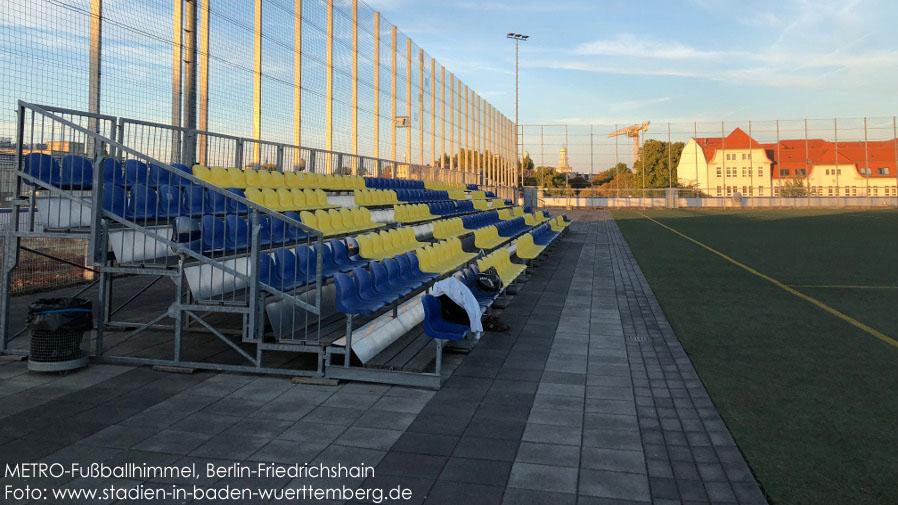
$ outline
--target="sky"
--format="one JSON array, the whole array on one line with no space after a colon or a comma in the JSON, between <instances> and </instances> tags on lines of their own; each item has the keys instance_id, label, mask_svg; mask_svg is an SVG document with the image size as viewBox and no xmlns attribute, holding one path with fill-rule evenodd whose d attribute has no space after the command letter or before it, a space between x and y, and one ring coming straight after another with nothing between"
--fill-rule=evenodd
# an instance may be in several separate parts
<instances>
[{"instance_id":1,"label":"sky","mask_svg":"<svg viewBox=\"0 0 898 505\"><path fill-rule=\"evenodd\" d=\"M472 1L404 0L369 0L371 5L511 118L514 114L514 42L505 38L509 30L531 36L520 48L520 123L595 123L727 121L879 116L892 116L898 108L898 40L895 36L898 2L875 0L751 0L611 1L563 0L494 0Z\"/></svg>"}]
</instances>

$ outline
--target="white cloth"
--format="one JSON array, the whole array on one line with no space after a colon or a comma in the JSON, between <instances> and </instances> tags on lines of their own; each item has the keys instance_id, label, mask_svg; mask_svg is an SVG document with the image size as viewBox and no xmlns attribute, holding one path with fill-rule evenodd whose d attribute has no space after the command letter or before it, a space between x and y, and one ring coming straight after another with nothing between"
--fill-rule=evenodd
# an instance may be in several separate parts
<instances>
[{"instance_id":1,"label":"white cloth","mask_svg":"<svg viewBox=\"0 0 898 505\"><path fill-rule=\"evenodd\" d=\"M447 296L454 302L465 309L469 317L471 331L479 333L483 331L481 320L482 315L480 305L469 288L455 277L449 277L434 284L432 292L433 296L437 297L443 294Z\"/></svg>"}]
</instances>

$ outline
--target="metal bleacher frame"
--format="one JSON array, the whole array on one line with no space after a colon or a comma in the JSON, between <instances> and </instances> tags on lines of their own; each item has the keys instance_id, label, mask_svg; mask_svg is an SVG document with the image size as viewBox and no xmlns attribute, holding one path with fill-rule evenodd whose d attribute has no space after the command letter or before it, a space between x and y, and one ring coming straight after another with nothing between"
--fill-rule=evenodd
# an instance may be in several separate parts
<instances>
[{"instance_id":1,"label":"metal bleacher frame","mask_svg":"<svg viewBox=\"0 0 898 505\"><path fill-rule=\"evenodd\" d=\"M317 377L326 377L325 363L330 361L326 345L321 345L322 305L322 254L317 255L315 283L308 283L301 294L283 292L260 282L258 263L263 250L260 240L260 215L307 233L306 243L322 250L325 235L301 223L172 167L180 160L182 144L194 145L201 137L205 150L211 141L232 144L233 166L244 167L248 148L273 150L275 169L284 172L285 160L301 160L308 171L332 173L347 161L352 175L358 175L361 169L377 177L389 166L393 178L401 168L412 178L451 182L478 183L479 174L418 165L190 129L163 124L19 102L16 147L16 194L10 203L14 216L25 208L29 217L24 225L14 218L12 229L0 230L3 242L0 278L0 354L26 354L25 350L10 348L9 343L19 335L10 335L11 274L18 261L21 238L43 238L88 240L88 264L97 270L99 278L79 291L98 285L98 321L92 353L94 360L122 364L166 366ZM249 208L251 231L248 271L240 271L156 232L168 228L143 225L108 210L103 205L103 162L110 157L116 160L135 159L157 167L213 193L217 193ZM84 155L95 162L91 190L74 191L57 187L24 172L24 155L35 146L35 125L38 121L41 140L49 127L51 140L84 140ZM176 294L168 309L145 322L114 321L115 314L163 277L174 281ZM181 353L186 332L199 332L215 336L247 360L247 365L185 360ZM200 300L191 297L186 271L197 265L246 284L226 297ZM273 301L303 310L307 318L302 338L273 338L265 333L265 307ZM172 331L173 336L170 360L112 354L111 350L148 330ZM421 386L439 387L440 374L374 370L341 366L336 377ZM109 237L130 233L134 249L138 235L145 250L148 244L169 254L125 265L111 259ZM57 204L57 214L65 203L69 211L77 207L80 219L72 225L35 231L35 215L40 197ZM315 354L316 369L298 369L265 365L263 350ZM122 275L151 277L146 287L122 296L128 300L113 309L114 278ZM240 329L216 327L215 314L240 315ZM128 331L109 346L104 339L104 331L117 333ZM147 131L134 142L128 132L142 128ZM171 164L160 161L158 152L173 160ZM33 186L33 191L24 191L25 182ZM166 318L175 320L173 324L161 324ZM495 188L500 195L510 188ZM29 124L31 137L25 143Z\"/></svg>"}]
</instances>

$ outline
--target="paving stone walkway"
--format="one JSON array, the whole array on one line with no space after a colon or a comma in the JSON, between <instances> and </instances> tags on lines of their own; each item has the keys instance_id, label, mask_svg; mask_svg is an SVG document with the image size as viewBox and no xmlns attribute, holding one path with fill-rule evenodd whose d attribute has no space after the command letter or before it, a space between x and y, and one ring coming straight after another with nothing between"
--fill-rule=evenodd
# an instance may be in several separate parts
<instances>
[{"instance_id":1,"label":"paving stone walkway","mask_svg":"<svg viewBox=\"0 0 898 505\"><path fill-rule=\"evenodd\" d=\"M469 355L446 355L446 384L439 392L350 382L338 387L293 385L288 379L202 372L192 375L169 375L144 369L97 365L65 377L29 374L21 362L0 362L0 463L29 461L173 464L251 462L367 464L375 467L374 477L316 482L303 479L204 478L184 483L174 479L103 480L102 484L164 488L175 484L205 487L298 487L305 485L391 488L399 484L413 490L412 504L520 504L729 503L758 504L767 502L672 330L616 226L607 212L572 212L576 224L500 315L513 326L509 334L488 333ZM37 479L31 485L54 487L98 487L97 481Z\"/></svg>"}]
</instances>

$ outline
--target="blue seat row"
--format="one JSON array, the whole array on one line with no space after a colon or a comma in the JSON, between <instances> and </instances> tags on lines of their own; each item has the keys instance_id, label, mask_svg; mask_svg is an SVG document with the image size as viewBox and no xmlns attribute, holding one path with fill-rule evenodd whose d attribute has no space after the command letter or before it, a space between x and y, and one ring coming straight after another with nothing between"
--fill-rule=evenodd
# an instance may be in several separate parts
<instances>
[{"instance_id":1,"label":"blue seat row","mask_svg":"<svg viewBox=\"0 0 898 505\"><path fill-rule=\"evenodd\" d=\"M168 185L161 185L154 189L145 185L134 185L129 188L111 184L103 188L103 208L127 219L168 219L180 216L191 217L198 217L208 214L222 216L230 214L246 214L248 210L246 205L224 195L197 185L182 186ZM233 193L242 197L242 190L228 189ZM289 216L299 221L299 214L292 212Z\"/></svg>"},{"instance_id":2,"label":"blue seat row","mask_svg":"<svg viewBox=\"0 0 898 505\"><path fill-rule=\"evenodd\" d=\"M180 242L189 242L192 249L203 254L222 253L232 253L249 249L251 244L251 220L235 214L228 214L222 219L213 215L203 215L198 225L191 219L178 219L173 223L175 235L179 237L187 237ZM260 215L260 246L265 247L283 245L288 243L307 239L308 235L304 230L290 225L279 219L274 219L266 215Z\"/></svg>"},{"instance_id":3,"label":"blue seat row","mask_svg":"<svg viewBox=\"0 0 898 505\"><path fill-rule=\"evenodd\" d=\"M536 227L530 232L533 237L534 244L541 246L545 246L552 242L559 234L559 233L552 230L548 222L546 222Z\"/></svg>"},{"instance_id":4,"label":"blue seat row","mask_svg":"<svg viewBox=\"0 0 898 505\"><path fill-rule=\"evenodd\" d=\"M503 237L512 237L521 233L528 229L528 226L522 216L514 219L503 221L495 225L499 235Z\"/></svg>"},{"instance_id":5,"label":"blue seat row","mask_svg":"<svg viewBox=\"0 0 898 505\"><path fill-rule=\"evenodd\" d=\"M465 229L474 230L497 223L501 221L496 211L491 211L473 215L461 217Z\"/></svg>"},{"instance_id":6,"label":"blue seat row","mask_svg":"<svg viewBox=\"0 0 898 505\"><path fill-rule=\"evenodd\" d=\"M450 217L476 211L472 201L446 201L448 202L427 203L430 213L436 215L446 217Z\"/></svg>"},{"instance_id":7,"label":"blue seat row","mask_svg":"<svg viewBox=\"0 0 898 505\"><path fill-rule=\"evenodd\" d=\"M468 287L482 308L489 307L499 295L501 290L494 292L489 292L481 291L477 286L477 276L478 270L475 262L471 264L470 268L464 268L461 272L459 280Z\"/></svg>"},{"instance_id":8,"label":"blue seat row","mask_svg":"<svg viewBox=\"0 0 898 505\"><path fill-rule=\"evenodd\" d=\"M398 200L409 203L419 203L441 201L449 200L448 192L441 190L415 189L397 189L396 191ZM418 181L410 181L413 182L420 182Z\"/></svg>"},{"instance_id":9,"label":"blue seat row","mask_svg":"<svg viewBox=\"0 0 898 505\"><path fill-rule=\"evenodd\" d=\"M467 184L466 187L466 189L471 191L475 191L479 190L479 186L476 184Z\"/></svg>"},{"instance_id":10,"label":"blue seat row","mask_svg":"<svg viewBox=\"0 0 898 505\"><path fill-rule=\"evenodd\" d=\"M30 153L24 157L24 173L56 187L73 190L80 189L85 190L92 189L94 163L86 157L75 155L66 155L59 161L45 153ZM126 160L124 169L119 161L112 158L105 158L103 162L103 178L104 184L120 186L129 186L141 185L153 187L166 186L190 186L190 182L179 175L155 164L148 166L140 160ZM172 164L173 168L189 173L189 169L183 164Z\"/></svg>"},{"instance_id":11,"label":"blue seat row","mask_svg":"<svg viewBox=\"0 0 898 505\"><path fill-rule=\"evenodd\" d=\"M447 321L442 317L442 306L437 298L426 293L422 298L422 304L424 312L423 330L428 337L435 339L456 341L461 340L466 336L469 330L468 326L463 325Z\"/></svg>"},{"instance_id":12,"label":"blue seat row","mask_svg":"<svg viewBox=\"0 0 898 505\"><path fill-rule=\"evenodd\" d=\"M367 188L380 189L425 189L424 181L387 178L371 178L365 177L365 184Z\"/></svg>"},{"instance_id":13,"label":"blue seat row","mask_svg":"<svg viewBox=\"0 0 898 505\"><path fill-rule=\"evenodd\" d=\"M345 314L371 314L398 301L410 293L436 278L435 274L420 272L417 256L410 252L403 255L398 255L394 258L388 258L380 262L371 262L369 271L357 266L351 270L352 276L340 271L333 276L336 287L336 309Z\"/></svg>"}]
</instances>

